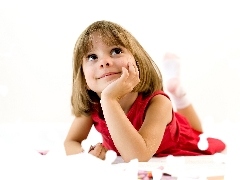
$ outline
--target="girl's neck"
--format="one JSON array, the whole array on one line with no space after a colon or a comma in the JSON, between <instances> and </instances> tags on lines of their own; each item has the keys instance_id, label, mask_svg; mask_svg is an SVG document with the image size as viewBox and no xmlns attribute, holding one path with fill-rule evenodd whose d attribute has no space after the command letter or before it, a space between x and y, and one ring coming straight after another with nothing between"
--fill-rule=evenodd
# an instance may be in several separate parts
<instances>
[{"instance_id":1,"label":"girl's neck","mask_svg":"<svg viewBox=\"0 0 240 180\"><path fill-rule=\"evenodd\" d=\"M119 104L120 104L122 108L125 113L126 114L127 114L132 105L137 98L138 94L138 92L132 92L125 95L125 96L120 99Z\"/></svg>"}]
</instances>

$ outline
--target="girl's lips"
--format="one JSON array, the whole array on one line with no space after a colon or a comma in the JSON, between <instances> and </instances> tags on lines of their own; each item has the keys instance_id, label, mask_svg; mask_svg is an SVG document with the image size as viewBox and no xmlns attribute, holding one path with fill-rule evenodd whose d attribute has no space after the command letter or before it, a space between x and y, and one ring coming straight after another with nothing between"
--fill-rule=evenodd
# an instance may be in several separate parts
<instances>
[{"instance_id":1,"label":"girl's lips","mask_svg":"<svg viewBox=\"0 0 240 180\"><path fill-rule=\"evenodd\" d=\"M106 73L102 75L97 79L99 79L109 76L117 74L120 74L115 72L109 72L111 73Z\"/></svg>"}]
</instances>

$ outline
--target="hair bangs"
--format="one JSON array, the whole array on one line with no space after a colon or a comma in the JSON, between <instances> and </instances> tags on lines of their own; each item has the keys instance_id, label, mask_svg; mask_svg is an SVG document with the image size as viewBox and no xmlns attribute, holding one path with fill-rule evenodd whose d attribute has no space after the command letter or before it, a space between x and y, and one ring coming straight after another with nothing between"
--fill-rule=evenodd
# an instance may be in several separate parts
<instances>
[{"instance_id":1,"label":"hair bangs","mask_svg":"<svg viewBox=\"0 0 240 180\"><path fill-rule=\"evenodd\" d=\"M93 36L97 35L102 41L102 42L108 46L121 46L128 49L132 49L126 33L122 28L115 24L113 27L113 25L108 23L109 22L98 22L100 23L96 23L89 27L87 31L82 35L81 48L83 56L90 52L93 47Z\"/></svg>"}]
</instances>

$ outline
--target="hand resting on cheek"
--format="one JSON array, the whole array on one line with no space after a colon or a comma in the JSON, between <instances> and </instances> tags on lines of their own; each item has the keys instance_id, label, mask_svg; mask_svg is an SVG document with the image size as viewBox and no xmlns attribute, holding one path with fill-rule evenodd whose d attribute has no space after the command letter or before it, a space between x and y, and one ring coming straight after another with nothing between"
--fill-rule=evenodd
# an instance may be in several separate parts
<instances>
[{"instance_id":1,"label":"hand resting on cheek","mask_svg":"<svg viewBox=\"0 0 240 180\"><path fill-rule=\"evenodd\" d=\"M127 67L128 68L122 67L122 74L119 79L118 79L107 86L103 91L101 95L102 96L106 96L109 98L120 100L119 99L128 93L130 93L136 85L140 82L139 73L137 66L132 63L128 62Z\"/></svg>"}]
</instances>

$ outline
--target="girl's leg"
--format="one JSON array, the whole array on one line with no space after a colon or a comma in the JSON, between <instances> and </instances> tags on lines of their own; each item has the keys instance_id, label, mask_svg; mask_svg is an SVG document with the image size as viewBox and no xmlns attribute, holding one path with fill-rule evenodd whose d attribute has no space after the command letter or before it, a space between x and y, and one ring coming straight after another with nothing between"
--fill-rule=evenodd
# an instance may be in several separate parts
<instances>
[{"instance_id":1,"label":"girl's leg","mask_svg":"<svg viewBox=\"0 0 240 180\"><path fill-rule=\"evenodd\" d=\"M202 128L201 122L193 106L189 100L189 99L184 88L182 87L180 79L180 65L179 58L174 54L170 53L166 53L163 59L162 64L162 69L164 85L164 89L168 94L173 102L176 110L178 112L187 118L189 122L193 129L194 129L201 132L203 131Z\"/></svg>"}]
</instances>

